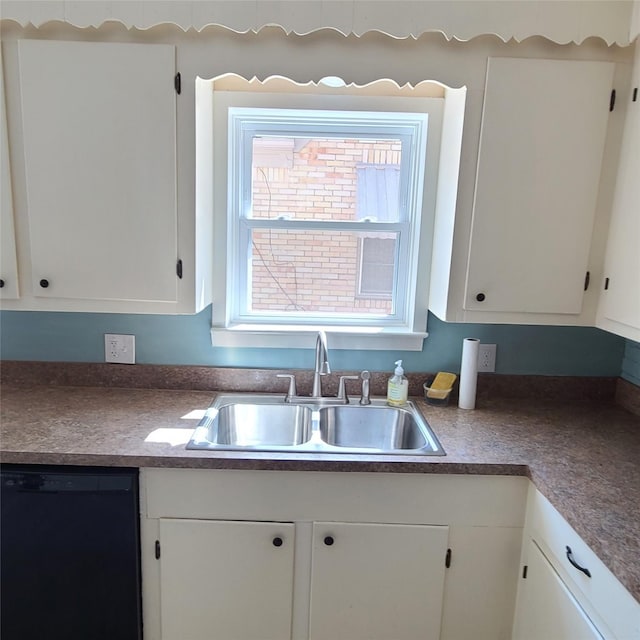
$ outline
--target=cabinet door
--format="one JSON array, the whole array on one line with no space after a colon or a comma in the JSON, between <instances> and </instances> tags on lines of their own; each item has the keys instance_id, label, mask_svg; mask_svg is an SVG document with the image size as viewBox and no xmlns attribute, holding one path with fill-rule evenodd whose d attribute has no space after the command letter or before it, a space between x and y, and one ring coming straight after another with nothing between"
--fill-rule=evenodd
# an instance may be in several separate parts
<instances>
[{"instance_id":1,"label":"cabinet door","mask_svg":"<svg viewBox=\"0 0 640 640\"><path fill-rule=\"evenodd\" d=\"M163 640L285 640L291 637L294 542L294 525L290 523L211 521L161 519L160 523L161 627Z\"/></svg>"},{"instance_id":2,"label":"cabinet door","mask_svg":"<svg viewBox=\"0 0 640 640\"><path fill-rule=\"evenodd\" d=\"M581 607L534 541L530 538L526 579L522 579L518 599L513 640L603 640L601 635Z\"/></svg>"},{"instance_id":3,"label":"cabinet door","mask_svg":"<svg viewBox=\"0 0 640 640\"><path fill-rule=\"evenodd\" d=\"M511 640L520 563L522 528L485 526L478 527L450 526L449 545L452 549L451 566L446 571L442 626L440 640ZM482 504L488 504L488 500L484 500Z\"/></svg>"},{"instance_id":4,"label":"cabinet door","mask_svg":"<svg viewBox=\"0 0 640 640\"><path fill-rule=\"evenodd\" d=\"M176 138L175 50L173 46L128 44L39 41L20 40L19 57L27 198L34 295L70 299L175 301L177 297Z\"/></svg>"},{"instance_id":5,"label":"cabinet door","mask_svg":"<svg viewBox=\"0 0 640 640\"><path fill-rule=\"evenodd\" d=\"M309 637L313 640L391 640L439 639L448 533L448 527L439 526L332 523L314 522L313 535L310 621Z\"/></svg>"},{"instance_id":6,"label":"cabinet door","mask_svg":"<svg viewBox=\"0 0 640 640\"><path fill-rule=\"evenodd\" d=\"M628 103L607 248L605 263L606 288L601 292L598 326L607 329L636 341L640 341L640 157L638 151L640 144L640 99ZM640 83L640 49L636 55L632 87L638 87Z\"/></svg>"},{"instance_id":7,"label":"cabinet door","mask_svg":"<svg viewBox=\"0 0 640 640\"><path fill-rule=\"evenodd\" d=\"M466 310L497 312L579 314L581 310L609 111L609 103L614 67L612 63L597 62L490 58L488 66L464 306Z\"/></svg>"},{"instance_id":8,"label":"cabinet door","mask_svg":"<svg viewBox=\"0 0 640 640\"><path fill-rule=\"evenodd\" d=\"M13 299L19 296L15 238L13 215L12 188L10 170L8 142L3 81L1 47L0 50L0 182L0 299Z\"/></svg>"}]
</instances>

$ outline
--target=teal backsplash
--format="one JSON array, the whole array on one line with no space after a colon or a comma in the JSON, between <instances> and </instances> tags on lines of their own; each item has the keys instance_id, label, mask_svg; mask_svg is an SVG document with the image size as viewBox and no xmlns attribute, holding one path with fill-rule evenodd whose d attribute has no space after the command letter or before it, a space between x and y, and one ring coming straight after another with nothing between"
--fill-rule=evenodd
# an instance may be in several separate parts
<instances>
[{"instance_id":1,"label":"teal backsplash","mask_svg":"<svg viewBox=\"0 0 640 640\"><path fill-rule=\"evenodd\" d=\"M639 343L628 340L626 342L622 366L621 376L628 381L640 386L640 343Z\"/></svg>"},{"instance_id":2,"label":"teal backsplash","mask_svg":"<svg viewBox=\"0 0 640 640\"><path fill-rule=\"evenodd\" d=\"M212 347L210 337L211 307L194 316L0 311L0 356L6 360L104 362L104 333L136 334L136 362L143 364L200 365L258 368L310 368L313 364L312 349L273 349ZM498 344L496 372L506 374L608 376L622 375L636 384L640 378L640 349L637 344L594 328L444 323L430 313L428 323L429 338L425 342L422 352L354 351L334 350L330 355L334 370L367 369L375 371L392 370L394 361L402 357L406 371L459 371L463 338L478 337L482 342Z\"/></svg>"}]
</instances>

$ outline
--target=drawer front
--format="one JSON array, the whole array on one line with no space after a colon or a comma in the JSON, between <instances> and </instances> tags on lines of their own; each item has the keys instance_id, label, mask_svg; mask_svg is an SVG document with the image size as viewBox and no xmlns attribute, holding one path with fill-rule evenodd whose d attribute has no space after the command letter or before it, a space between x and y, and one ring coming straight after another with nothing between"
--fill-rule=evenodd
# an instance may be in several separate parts
<instances>
[{"instance_id":1,"label":"drawer front","mask_svg":"<svg viewBox=\"0 0 640 640\"><path fill-rule=\"evenodd\" d=\"M542 494L533 489L530 496L528 528L530 536L539 546L577 599L605 637L623 640L640 640L640 605Z\"/></svg>"},{"instance_id":2,"label":"drawer front","mask_svg":"<svg viewBox=\"0 0 640 640\"><path fill-rule=\"evenodd\" d=\"M187 518L266 521L304 521L333 520L347 522L368 522L418 524L439 524L472 526L523 527L528 479L521 477L408 473L344 473L336 472L164 469L142 469L141 474L142 513L148 518Z\"/></svg>"}]
</instances>

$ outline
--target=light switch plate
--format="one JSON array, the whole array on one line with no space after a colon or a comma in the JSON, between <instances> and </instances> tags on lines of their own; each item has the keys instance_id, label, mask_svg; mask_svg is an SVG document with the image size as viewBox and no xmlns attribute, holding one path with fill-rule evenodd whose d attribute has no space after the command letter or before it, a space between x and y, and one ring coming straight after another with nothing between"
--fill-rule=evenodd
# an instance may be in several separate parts
<instances>
[{"instance_id":1,"label":"light switch plate","mask_svg":"<svg viewBox=\"0 0 640 640\"><path fill-rule=\"evenodd\" d=\"M131 364L135 364L135 335L109 334L104 334L105 344L105 362L112 363Z\"/></svg>"}]
</instances>

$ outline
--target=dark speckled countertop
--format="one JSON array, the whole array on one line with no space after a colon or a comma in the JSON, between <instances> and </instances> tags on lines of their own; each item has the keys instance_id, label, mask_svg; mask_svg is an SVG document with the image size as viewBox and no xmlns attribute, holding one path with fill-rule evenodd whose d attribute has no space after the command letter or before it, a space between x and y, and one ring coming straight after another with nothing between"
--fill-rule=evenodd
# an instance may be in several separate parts
<instances>
[{"instance_id":1,"label":"dark speckled countertop","mask_svg":"<svg viewBox=\"0 0 640 640\"><path fill-rule=\"evenodd\" d=\"M17 381L3 383L0 431L0 450L3 463L108 465L112 466L392 472L527 475L627 588L640 602L640 417L612 401L565 401L544 398L484 398L475 411L464 411L453 406L436 408L417 401L447 453L445 457L292 454L187 451L184 446L201 413L213 400L213 391L46 385Z\"/></svg>"}]
</instances>

